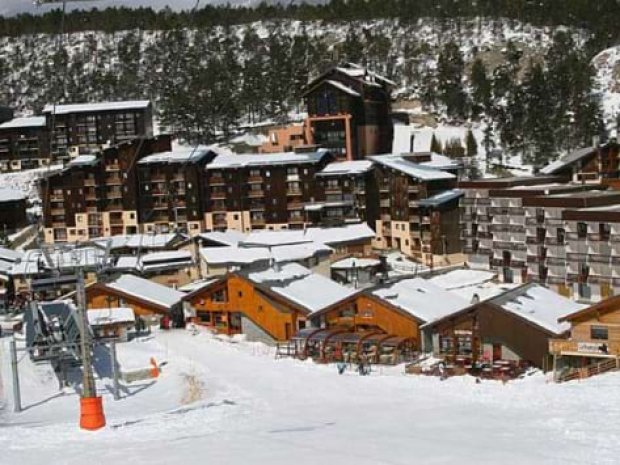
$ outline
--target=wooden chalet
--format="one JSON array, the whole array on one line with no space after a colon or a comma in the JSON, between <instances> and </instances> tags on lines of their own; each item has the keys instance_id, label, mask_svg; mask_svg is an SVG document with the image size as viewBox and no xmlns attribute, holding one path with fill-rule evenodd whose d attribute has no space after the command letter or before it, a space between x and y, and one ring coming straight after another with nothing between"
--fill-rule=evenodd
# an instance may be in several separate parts
<instances>
[{"instance_id":1,"label":"wooden chalet","mask_svg":"<svg viewBox=\"0 0 620 465\"><path fill-rule=\"evenodd\" d=\"M155 323L163 317L169 317L174 326L183 326L184 320L182 301L185 294L170 288L130 274L125 274L110 282L99 282L86 287L87 308L92 309L115 308L131 308L136 316L147 323Z\"/></svg>"},{"instance_id":2,"label":"wooden chalet","mask_svg":"<svg viewBox=\"0 0 620 465\"><path fill-rule=\"evenodd\" d=\"M556 321L562 316L584 307L537 284L531 283L513 289L488 300L480 302L431 322L423 326L424 349L437 357L445 359L448 365L455 365L469 369L475 366L485 366L484 370L493 371L509 370L509 365L516 363L531 365L545 369L549 367L548 345L550 339L564 337L569 326Z\"/></svg>"},{"instance_id":3,"label":"wooden chalet","mask_svg":"<svg viewBox=\"0 0 620 465\"><path fill-rule=\"evenodd\" d=\"M311 271L295 262L278 266L233 272L206 284L185 296L184 300L195 313L195 322L212 328L219 333L230 335L245 334L248 339L271 343L288 340L298 331L306 327L308 318L311 313L345 299L355 292Z\"/></svg>"},{"instance_id":4,"label":"wooden chalet","mask_svg":"<svg viewBox=\"0 0 620 465\"><path fill-rule=\"evenodd\" d=\"M549 352L553 355L554 363L554 380L559 381L565 381L587 377L604 372L620 368L620 296L614 296L586 308L560 318L560 322L570 324L570 335L568 339L553 339L549 341Z\"/></svg>"}]
</instances>

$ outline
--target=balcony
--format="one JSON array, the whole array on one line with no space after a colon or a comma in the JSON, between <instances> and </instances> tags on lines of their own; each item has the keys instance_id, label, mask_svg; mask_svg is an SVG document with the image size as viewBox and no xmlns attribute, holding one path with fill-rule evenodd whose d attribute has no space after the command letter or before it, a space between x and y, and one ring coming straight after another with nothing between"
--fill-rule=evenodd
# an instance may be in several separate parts
<instances>
[{"instance_id":1,"label":"balcony","mask_svg":"<svg viewBox=\"0 0 620 465\"><path fill-rule=\"evenodd\" d=\"M380 200L380 207L385 208L389 208L390 206L390 200L388 199L382 199L384 200Z\"/></svg>"},{"instance_id":2,"label":"balcony","mask_svg":"<svg viewBox=\"0 0 620 465\"><path fill-rule=\"evenodd\" d=\"M264 180L262 176L249 176L247 182L250 184L255 184L262 183Z\"/></svg>"},{"instance_id":3,"label":"balcony","mask_svg":"<svg viewBox=\"0 0 620 465\"><path fill-rule=\"evenodd\" d=\"M287 196L302 196L303 194L302 190L300 189L289 188L288 190L287 188Z\"/></svg>"},{"instance_id":4,"label":"balcony","mask_svg":"<svg viewBox=\"0 0 620 465\"><path fill-rule=\"evenodd\" d=\"M219 176L211 176L208 181L210 185L225 185L226 183L223 177Z\"/></svg>"},{"instance_id":5,"label":"balcony","mask_svg":"<svg viewBox=\"0 0 620 465\"><path fill-rule=\"evenodd\" d=\"M251 218L250 221L253 226L264 226L266 223L265 219L263 218Z\"/></svg>"},{"instance_id":6,"label":"balcony","mask_svg":"<svg viewBox=\"0 0 620 465\"><path fill-rule=\"evenodd\" d=\"M84 186L87 187L95 187L97 184L95 179L88 178L84 180Z\"/></svg>"},{"instance_id":7,"label":"balcony","mask_svg":"<svg viewBox=\"0 0 620 465\"><path fill-rule=\"evenodd\" d=\"M112 175L110 176L106 176L105 180L105 184L110 185L121 185L122 183L122 178L118 175Z\"/></svg>"},{"instance_id":8,"label":"balcony","mask_svg":"<svg viewBox=\"0 0 620 465\"><path fill-rule=\"evenodd\" d=\"M419 193L420 189L420 187L418 186L408 186L407 191L410 193Z\"/></svg>"},{"instance_id":9,"label":"balcony","mask_svg":"<svg viewBox=\"0 0 620 465\"><path fill-rule=\"evenodd\" d=\"M288 222L292 224L303 224L305 221L303 217L297 216L291 216L288 218Z\"/></svg>"},{"instance_id":10,"label":"balcony","mask_svg":"<svg viewBox=\"0 0 620 465\"><path fill-rule=\"evenodd\" d=\"M586 356L591 355L599 355L620 356L620 342L598 340L596 341L579 341L563 339L549 339L549 352L556 355L567 354L578 354ZM604 343L608 351L606 353L601 351L601 347Z\"/></svg>"},{"instance_id":11,"label":"balcony","mask_svg":"<svg viewBox=\"0 0 620 465\"><path fill-rule=\"evenodd\" d=\"M120 168L119 164L106 164L105 167L105 171L109 172L114 171L119 171L120 169Z\"/></svg>"},{"instance_id":12,"label":"balcony","mask_svg":"<svg viewBox=\"0 0 620 465\"><path fill-rule=\"evenodd\" d=\"M303 210L304 206L305 205L301 202L291 202L287 203L287 209L290 210Z\"/></svg>"},{"instance_id":13,"label":"balcony","mask_svg":"<svg viewBox=\"0 0 620 465\"><path fill-rule=\"evenodd\" d=\"M326 194L341 194L342 192L342 187L338 186L328 186L324 188Z\"/></svg>"},{"instance_id":14,"label":"balcony","mask_svg":"<svg viewBox=\"0 0 620 465\"><path fill-rule=\"evenodd\" d=\"M264 197L264 192L261 190L252 190L248 191L248 197L251 198L259 198ZM213 198L217 198L219 197L215 197ZM224 198L226 197L221 197Z\"/></svg>"},{"instance_id":15,"label":"balcony","mask_svg":"<svg viewBox=\"0 0 620 465\"><path fill-rule=\"evenodd\" d=\"M213 191L215 192L211 192L210 197L213 199L226 199L226 192Z\"/></svg>"}]
</instances>

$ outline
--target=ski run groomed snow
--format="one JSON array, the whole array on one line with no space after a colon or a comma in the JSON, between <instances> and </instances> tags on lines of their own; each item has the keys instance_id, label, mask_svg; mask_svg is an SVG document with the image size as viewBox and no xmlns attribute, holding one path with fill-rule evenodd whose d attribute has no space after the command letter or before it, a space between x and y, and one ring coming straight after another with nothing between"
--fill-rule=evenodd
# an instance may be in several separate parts
<instances>
[{"instance_id":1,"label":"ski run groomed snow","mask_svg":"<svg viewBox=\"0 0 620 465\"><path fill-rule=\"evenodd\" d=\"M340 377L335 366L275 358L272 349L257 343L182 330L156 333L152 337L119 345L119 361L140 365L140 360L153 356L164 363L162 374L156 381L137 381L124 387L121 400L114 401L109 391L111 383L104 370L98 370L98 388L103 395L108 426L96 432L84 432L77 427L78 395L68 388L60 394L48 365L34 365L28 360L20 360L24 412L11 414L8 346L2 346L2 396L6 402L0 418L0 464L128 464L268 464L272 465L335 464L375 465L380 464L617 464L619 455L620 394L618 373L603 375L580 382L553 384L540 372L506 384L494 381L477 382L471 377L454 377L441 382L437 377L403 375L403 367L377 368L370 376L362 377L350 370Z\"/></svg>"}]
</instances>

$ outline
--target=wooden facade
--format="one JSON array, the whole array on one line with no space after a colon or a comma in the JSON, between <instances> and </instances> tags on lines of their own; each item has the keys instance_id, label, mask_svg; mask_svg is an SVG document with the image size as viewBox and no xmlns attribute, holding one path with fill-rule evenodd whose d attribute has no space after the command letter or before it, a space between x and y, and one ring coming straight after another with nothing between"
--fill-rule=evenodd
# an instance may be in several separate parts
<instances>
[{"instance_id":1,"label":"wooden facade","mask_svg":"<svg viewBox=\"0 0 620 465\"><path fill-rule=\"evenodd\" d=\"M195 323L211 327L219 333L230 335L245 333L249 335L251 339L261 340L266 342L287 341L300 329L306 327L306 319L310 311L302 306L272 292L267 288L260 286L237 274L229 274L216 282L188 294L185 300L196 313Z\"/></svg>"},{"instance_id":2,"label":"wooden facade","mask_svg":"<svg viewBox=\"0 0 620 465\"><path fill-rule=\"evenodd\" d=\"M392 149L393 126L390 116L391 110L391 88L394 83L358 66L348 64L331 69L309 83L304 92L304 97L308 113L306 124L306 141L311 144L316 144L329 149L340 159L360 159L370 155L382 153L390 153Z\"/></svg>"},{"instance_id":3,"label":"wooden facade","mask_svg":"<svg viewBox=\"0 0 620 465\"><path fill-rule=\"evenodd\" d=\"M417 319L408 313L371 294L362 292L353 296L349 299L331 307L315 313L311 315L311 321L314 327L331 329L340 328L355 332L360 332L377 330L389 335L413 339L415 348L419 348L419 327L423 322Z\"/></svg>"},{"instance_id":4,"label":"wooden facade","mask_svg":"<svg viewBox=\"0 0 620 465\"><path fill-rule=\"evenodd\" d=\"M19 118L0 124L0 172L8 172L39 168L46 166L49 162L49 135L45 123L45 117L30 117L28 118Z\"/></svg>"},{"instance_id":5,"label":"wooden facade","mask_svg":"<svg viewBox=\"0 0 620 465\"><path fill-rule=\"evenodd\" d=\"M534 366L541 368L549 368L548 345L550 339L559 336L491 302L481 302L427 325L423 330L425 351L432 348L434 355L441 357L453 363L459 359L467 359L471 364L482 363L492 363L500 360L525 361Z\"/></svg>"}]
</instances>

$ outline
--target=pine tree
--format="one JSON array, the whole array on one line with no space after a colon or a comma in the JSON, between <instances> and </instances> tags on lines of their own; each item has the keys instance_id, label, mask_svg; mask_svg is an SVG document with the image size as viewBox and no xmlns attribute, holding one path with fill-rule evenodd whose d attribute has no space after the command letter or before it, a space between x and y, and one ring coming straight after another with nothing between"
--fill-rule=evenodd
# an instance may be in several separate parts
<instances>
[{"instance_id":1,"label":"pine tree","mask_svg":"<svg viewBox=\"0 0 620 465\"><path fill-rule=\"evenodd\" d=\"M434 133L433 134L431 140L430 148L430 152L439 154L443 153L443 150L441 142L437 139Z\"/></svg>"},{"instance_id":2,"label":"pine tree","mask_svg":"<svg viewBox=\"0 0 620 465\"><path fill-rule=\"evenodd\" d=\"M475 157L478 153L478 145L473 133L471 129L467 131L466 136L466 140L467 156L470 157Z\"/></svg>"},{"instance_id":3,"label":"pine tree","mask_svg":"<svg viewBox=\"0 0 620 465\"><path fill-rule=\"evenodd\" d=\"M448 116L458 118L466 118L466 113L467 99L463 87L464 62L463 57L458 46L454 41L450 41L443 48L438 58L437 69L438 90L440 99L445 106Z\"/></svg>"},{"instance_id":4,"label":"pine tree","mask_svg":"<svg viewBox=\"0 0 620 465\"><path fill-rule=\"evenodd\" d=\"M492 102L492 86L491 82L488 78L486 68L484 64L480 58L476 58L472 66L470 79L471 81L472 105L471 112L472 118L476 118L484 112L489 112Z\"/></svg>"}]
</instances>

